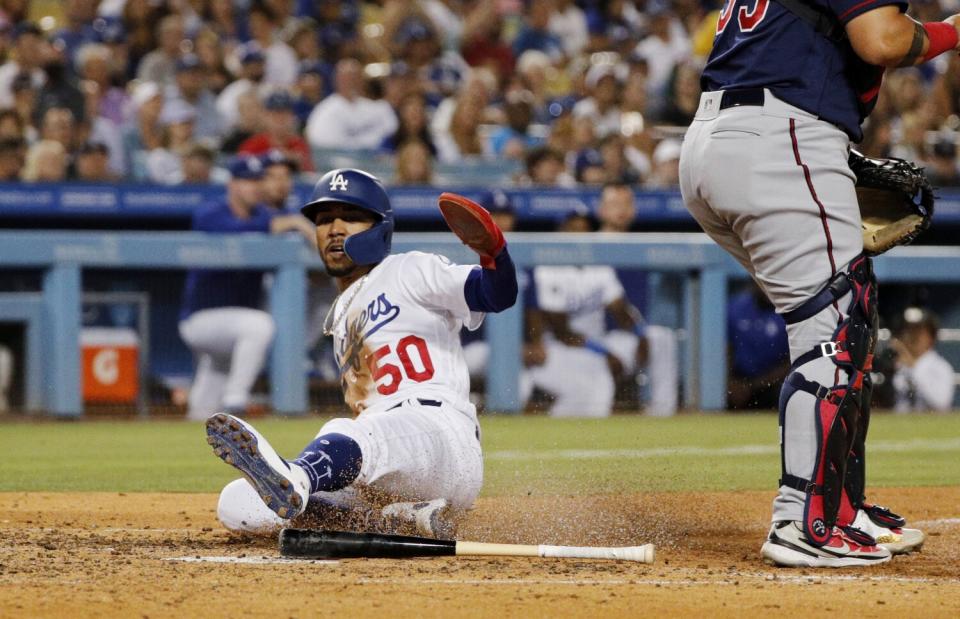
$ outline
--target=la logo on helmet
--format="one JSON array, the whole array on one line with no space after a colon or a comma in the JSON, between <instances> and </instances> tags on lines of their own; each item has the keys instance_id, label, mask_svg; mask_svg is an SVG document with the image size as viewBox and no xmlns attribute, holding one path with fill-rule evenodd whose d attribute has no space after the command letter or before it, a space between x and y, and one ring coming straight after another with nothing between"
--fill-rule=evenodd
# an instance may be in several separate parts
<instances>
[{"instance_id":1,"label":"la logo on helmet","mask_svg":"<svg viewBox=\"0 0 960 619\"><path fill-rule=\"evenodd\" d=\"M343 174L338 173L330 182L330 191L343 191L347 190L348 185L348 181L344 178Z\"/></svg>"}]
</instances>

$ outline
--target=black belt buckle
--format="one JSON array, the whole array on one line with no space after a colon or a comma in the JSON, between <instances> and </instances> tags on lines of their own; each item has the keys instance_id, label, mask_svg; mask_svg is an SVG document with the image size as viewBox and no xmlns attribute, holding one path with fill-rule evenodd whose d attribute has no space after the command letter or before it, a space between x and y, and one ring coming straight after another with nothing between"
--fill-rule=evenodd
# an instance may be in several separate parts
<instances>
[{"instance_id":1,"label":"black belt buckle","mask_svg":"<svg viewBox=\"0 0 960 619\"><path fill-rule=\"evenodd\" d=\"M735 89L723 91L721 102L719 108L721 110L741 106L763 106L765 101L765 91L761 88L750 88L748 89Z\"/></svg>"}]
</instances>

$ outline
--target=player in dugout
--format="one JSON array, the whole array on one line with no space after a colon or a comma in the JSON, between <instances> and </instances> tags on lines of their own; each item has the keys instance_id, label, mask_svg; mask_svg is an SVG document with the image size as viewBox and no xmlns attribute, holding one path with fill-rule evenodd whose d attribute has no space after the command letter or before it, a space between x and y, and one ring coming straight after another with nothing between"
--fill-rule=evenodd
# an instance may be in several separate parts
<instances>
[{"instance_id":1,"label":"player in dugout","mask_svg":"<svg viewBox=\"0 0 960 619\"><path fill-rule=\"evenodd\" d=\"M295 459L283 459L248 422L223 412L208 418L205 431L216 454L245 475L222 489L217 516L230 531L271 534L301 514L312 524L450 538L458 520L479 495L483 474L479 423L469 397L469 377L459 338L460 328L478 329L486 312L500 312L515 304L518 288L515 268L502 233L485 209L461 197L443 193L439 201L442 214L455 233L480 255L481 267L454 265L441 255L419 252L390 254L395 213L380 180L358 169L336 169L322 176L301 213L315 224L319 254L340 293L325 319L324 334L332 335L345 401L355 416L329 420Z\"/></svg>"}]
</instances>

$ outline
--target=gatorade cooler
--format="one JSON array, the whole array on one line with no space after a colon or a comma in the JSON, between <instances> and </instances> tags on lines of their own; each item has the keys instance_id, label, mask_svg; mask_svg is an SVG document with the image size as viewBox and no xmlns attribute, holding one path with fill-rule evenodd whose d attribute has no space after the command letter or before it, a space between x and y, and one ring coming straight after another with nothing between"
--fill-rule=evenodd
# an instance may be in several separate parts
<instances>
[{"instance_id":1,"label":"gatorade cooler","mask_svg":"<svg viewBox=\"0 0 960 619\"><path fill-rule=\"evenodd\" d=\"M127 328L103 328L98 327L81 329L82 372L83 376L82 387L84 403L107 404L132 404L136 403L139 386L138 358L139 354L139 339L135 330Z\"/></svg>"}]
</instances>

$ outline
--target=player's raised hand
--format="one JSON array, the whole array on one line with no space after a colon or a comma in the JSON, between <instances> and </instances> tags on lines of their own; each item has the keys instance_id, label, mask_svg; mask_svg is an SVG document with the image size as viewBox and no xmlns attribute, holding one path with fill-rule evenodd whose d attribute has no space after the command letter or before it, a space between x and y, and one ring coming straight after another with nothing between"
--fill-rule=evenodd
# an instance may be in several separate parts
<instances>
[{"instance_id":1,"label":"player's raised hand","mask_svg":"<svg viewBox=\"0 0 960 619\"><path fill-rule=\"evenodd\" d=\"M468 246L479 254L481 266L486 269L496 269L495 259L503 249L506 243L502 232L492 218L489 212L478 204L461 195L445 192L437 199L441 213L449 228Z\"/></svg>"}]
</instances>

